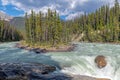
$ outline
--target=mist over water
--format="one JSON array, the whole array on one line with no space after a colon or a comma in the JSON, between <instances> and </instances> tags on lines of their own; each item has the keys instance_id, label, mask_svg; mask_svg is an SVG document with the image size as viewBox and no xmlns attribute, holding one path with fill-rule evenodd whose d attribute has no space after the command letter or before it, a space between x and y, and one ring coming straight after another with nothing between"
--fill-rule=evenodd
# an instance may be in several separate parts
<instances>
[{"instance_id":1,"label":"mist over water","mask_svg":"<svg viewBox=\"0 0 120 80\"><path fill-rule=\"evenodd\" d=\"M10 43L6 43L0 44L0 63L4 63L11 62L16 63L20 62L20 63L24 62L29 63L42 63L61 67L62 69L59 71L57 72L60 72L68 74L83 75L97 77L106 78L110 78L112 80L119 80L120 78L120 45L107 44L91 43L77 43L76 42L77 46L74 51L70 52L53 52L45 54L35 54L34 52L30 52L26 50L19 49L14 47L17 42L12 42ZM106 58L107 62L107 66L105 68L99 69L96 65L94 61L94 60L97 55L104 55Z\"/></svg>"}]
</instances>

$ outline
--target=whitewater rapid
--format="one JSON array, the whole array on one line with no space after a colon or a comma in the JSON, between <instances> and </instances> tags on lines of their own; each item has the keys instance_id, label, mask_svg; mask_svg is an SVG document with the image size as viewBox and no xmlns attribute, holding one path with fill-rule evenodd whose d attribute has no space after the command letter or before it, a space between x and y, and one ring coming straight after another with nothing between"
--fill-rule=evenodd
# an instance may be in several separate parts
<instances>
[{"instance_id":1,"label":"whitewater rapid","mask_svg":"<svg viewBox=\"0 0 120 80\"><path fill-rule=\"evenodd\" d=\"M35 54L34 52L30 52L26 50L19 49L14 47L17 42L13 42L9 43L6 43L0 44L0 62L19 62L36 63L42 63L57 66L62 68L59 72L68 74L79 75L83 75L97 77L106 78L110 78L112 80L119 80L120 78L120 45L107 44L91 43L74 43L78 45L77 46L74 51L70 52L53 52L45 54ZM104 55L106 58L107 62L107 66L105 68L99 69L96 65L94 61L94 60L97 55Z\"/></svg>"}]
</instances>

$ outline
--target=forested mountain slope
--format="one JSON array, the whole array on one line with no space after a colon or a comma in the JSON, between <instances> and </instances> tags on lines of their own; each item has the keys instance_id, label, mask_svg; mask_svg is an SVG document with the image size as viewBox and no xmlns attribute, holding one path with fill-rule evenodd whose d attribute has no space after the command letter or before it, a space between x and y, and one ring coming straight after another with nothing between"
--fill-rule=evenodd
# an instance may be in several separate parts
<instances>
[{"instance_id":1,"label":"forested mountain slope","mask_svg":"<svg viewBox=\"0 0 120 80\"><path fill-rule=\"evenodd\" d=\"M22 39L21 31L20 33L15 27L11 26L10 26L9 22L4 20L0 20L0 42L13 41L18 41Z\"/></svg>"},{"instance_id":2,"label":"forested mountain slope","mask_svg":"<svg viewBox=\"0 0 120 80\"><path fill-rule=\"evenodd\" d=\"M67 21L67 24L68 22L70 28L71 28L73 36L76 35L78 35L72 40L84 41L95 42L119 42L120 40L120 6L117 0L115 0L115 3L113 7L108 6L110 5L105 5L95 11L95 12L87 14L82 15L80 18L76 18L73 20ZM84 32L84 36L81 37L83 38L78 37L82 35L83 35L83 34ZM77 38L78 38L80 39L78 40Z\"/></svg>"},{"instance_id":3,"label":"forested mountain slope","mask_svg":"<svg viewBox=\"0 0 120 80\"><path fill-rule=\"evenodd\" d=\"M25 31L25 18L23 17L14 17L14 18L10 20L10 24L13 26L14 26L18 29L22 31Z\"/></svg>"}]
</instances>

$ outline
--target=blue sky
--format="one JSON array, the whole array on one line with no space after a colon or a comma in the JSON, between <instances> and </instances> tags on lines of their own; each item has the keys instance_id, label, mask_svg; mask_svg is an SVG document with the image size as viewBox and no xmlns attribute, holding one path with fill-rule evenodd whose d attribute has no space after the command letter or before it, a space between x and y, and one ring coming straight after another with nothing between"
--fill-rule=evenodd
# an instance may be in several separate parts
<instances>
[{"instance_id":1,"label":"blue sky","mask_svg":"<svg viewBox=\"0 0 120 80\"><path fill-rule=\"evenodd\" d=\"M1 11L9 15L14 16L23 16L25 12L31 13L30 12L31 8L32 9L37 12L39 11L43 11L41 12L45 13L49 7L50 9L54 10L58 10L56 11L60 14L61 18L68 20L78 16L79 15L86 13L84 12L88 13L92 12L99 8L101 6L105 4L109 4L111 7L114 3L114 0L0 0L0 11Z\"/></svg>"},{"instance_id":2,"label":"blue sky","mask_svg":"<svg viewBox=\"0 0 120 80\"><path fill-rule=\"evenodd\" d=\"M11 4L10 4L3 6L1 0L0 2L0 11L2 11L11 16L20 16L24 14L24 11L22 10L17 10L17 8L15 8L15 6Z\"/></svg>"}]
</instances>

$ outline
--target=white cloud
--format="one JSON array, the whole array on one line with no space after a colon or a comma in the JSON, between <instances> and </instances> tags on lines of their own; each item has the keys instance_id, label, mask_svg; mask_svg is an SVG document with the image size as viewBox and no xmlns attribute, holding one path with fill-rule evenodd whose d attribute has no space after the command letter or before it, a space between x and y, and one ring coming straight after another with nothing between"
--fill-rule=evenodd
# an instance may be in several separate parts
<instances>
[{"instance_id":1,"label":"white cloud","mask_svg":"<svg viewBox=\"0 0 120 80\"><path fill-rule=\"evenodd\" d=\"M0 11L2 14L6 14L6 12L2 11L1 9Z\"/></svg>"},{"instance_id":2,"label":"white cloud","mask_svg":"<svg viewBox=\"0 0 120 80\"><path fill-rule=\"evenodd\" d=\"M21 11L21 9L17 7L12 7L16 10Z\"/></svg>"},{"instance_id":3,"label":"white cloud","mask_svg":"<svg viewBox=\"0 0 120 80\"><path fill-rule=\"evenodd\" d=\"M106 0L0 0L2 1L2 5L4 6L10 4L14 5L15 7L15 9L22 10L25 12L31 13L30 12L31 8L32 9L37 12L41 11L43 12L47 12L48 7L49 8L53 10L57 10L57 13L58 11L60 15L67 16L68 14L68 17L66 19L70 18L70 16L74 16L78 14L79 13L81 12L79 11L90 12L91 12L95 10L100 7L100 6L104 4L108 4L109 2L110 6L113 5L114 0L108 0L110 1ZM74 14L71 14L72 13Z\"/></svg>"},{"instance_id":4,"label":"white cloud","mask_svg":"<svg viewBox=\"0 0 120 80\"><path fill-rule=\"evenodd\" d=\"M77 17L79 17L85 13L83 12L76 12L78 13L73 13L69 14L66 18L66 20L71 20Z\"/></svg>"},{"instance_id":5,"label":"white cloud","mask_svg":"<svg viewBox=\"0 0 120 80\"><path fill-rule=\"evenodd\" d=\"M10 3L9 2L8 0L0 0L2 1L2 5L6 5Z\"/></svg>"}]
</instances>

